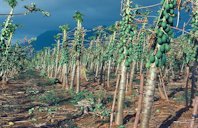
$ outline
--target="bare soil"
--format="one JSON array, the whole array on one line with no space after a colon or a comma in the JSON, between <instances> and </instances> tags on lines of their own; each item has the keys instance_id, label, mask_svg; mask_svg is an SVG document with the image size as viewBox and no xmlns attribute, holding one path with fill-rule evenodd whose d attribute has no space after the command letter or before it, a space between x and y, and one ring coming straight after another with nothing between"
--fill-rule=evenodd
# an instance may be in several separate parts
<instances>
[{"instance_id":1,"label":"bare soil","mask_svg":"<svg viewBox=\"0 0 198 128\"><path fill-rule=\"evenodd\" d=\"M18 77L9 81L8 85L1 85L0 92L0 128L79 128L109 128L109 119L95 116L94 117L91 113L85 114L77 107L70 103L71 97L69 93L64 90L60 84L53 85L49 86L37 86L40 84L44 84L48 80L39 76L39 73L31 71L33 72L24 72ZM192 113L192 108L184 106L184 101L177 100L179 96L180 98L184 89L180 88L183 81L179 81L179 84L170 86L171 92L167 92L172 95L169 101L159 99L156 93L156 101L154 102L150 124L150 128L188 128ZM125 109L125 113L124 124L126 128L132 128L135 116L138 98L137 96L132 98L130 96L126 96ZM61 97L56 104L52 103L46 103L40 102L39 97L48 91L52 91L53 90ZM92 81L93 82L83 82L82 87L84 89L86 89L92 92L99 90L100 87ZM107 95L112 96L114 89L113 87L107 89ZM107 104L107 108L111 109L111 103ZM196 120L196 128L198 128L198 121ZM112 127L116 128L119 127L115 125ZM115 85L115 80L111 82Z\"/></svg>"}]
</instances>

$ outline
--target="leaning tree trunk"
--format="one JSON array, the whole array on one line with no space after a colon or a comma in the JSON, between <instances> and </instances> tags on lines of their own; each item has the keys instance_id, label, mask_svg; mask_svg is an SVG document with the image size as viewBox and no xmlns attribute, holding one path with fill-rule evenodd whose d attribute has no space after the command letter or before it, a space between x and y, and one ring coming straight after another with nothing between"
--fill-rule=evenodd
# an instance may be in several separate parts
<instances>
[{"instance_id":1,"label":"leaning tree trunk","mask_svg":"<svg viewBox=\"0 0 198 128\"><path fill-rule=\"evenodd\" d=\"M114 113L116 101L117 95L118 90L120 82L120 75L117 76L116 87L114 93L112 106L110 118L110 128L112 127L112 125L114 117Z\"/></svg>"},{"instance_id":2,"label":"leaning tree trunk","mask_svg":"<svg viewBox=\"0 0 198 128\"><path fill-rule=\"evenodd\" d=\"M14 10L15 9L11 8L10 12L5 22L5 24L2 30L3 31L5 31L6 27L7 28L12 17L14 12ZM0 41L3 41L3 37L1 33Z\"/></svg>"},{"instance_id":3,"label":"leaning tree trunk","mask_svg":"<svg viewBox=\"0 0 198 128\"><path fill-rule=\"evenodd\" d=\"M122 125L123 123L123 115L124 101L125 95L126 77L126 73L127 69L125 65L125 60L124 60L121 65L121 76L120 85L118 97L118 108L116 120L116 124L118 125Z\"/></svg>"},{"instance_id":4,"label":"leaning tree trunk","mask_svg":"<svg viewBox=\"0 0 198 128\"><path fill-rule=\"evenodd\" d=\"M149 128L149 122L151 115L151 111L153 103L155 90L155 82L156 76L157 72L156 74L156 69L155 65L152 65L150 68L147 81L147 85L145 91L146 89L146 94L144 99L144 103L143 114L142 112L143 116L141 124L141 128Z\"/></svg>"}]
</instances>

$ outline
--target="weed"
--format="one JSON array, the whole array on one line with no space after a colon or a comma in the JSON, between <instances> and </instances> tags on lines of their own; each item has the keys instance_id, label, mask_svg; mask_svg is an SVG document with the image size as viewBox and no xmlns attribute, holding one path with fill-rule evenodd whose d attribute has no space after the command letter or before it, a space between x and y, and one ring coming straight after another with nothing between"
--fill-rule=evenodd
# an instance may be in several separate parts
<instances>
[{"instance_id":1,"label":"weed","mask_svg":"<svg viewBox=\"0 0 198 128\"><path fill-rule=\"evenodd\" d=\"M46 103L51 104L51 103L56 104L63 98L59 96L58 96L56 92L53 90L49 91L48 91L43 94L40 96L39 95L39 99L38 97L39 101Z\"/></svg>"},{"instance_id":2,"label":"weed","mask_svg":"<svg viewBox=\"0 0 198 128\"><path fill-rule=\"evenodd\" d=\"M119 128L125 128L125 126L124 125L120 125L120 126L117 127Z\"/></svg>"},{"instance_id":3,"label":"weed","mask_svg":"<svg viewBox=\"0 0 198 128\"><path fill-rule=\"evenodd\" d=\"M27 88L26 90L26 93L31 95L35 95L39 93L39 90L37 90L33 88L29 87L31 88Z\"/></svg>"},{"instance_id":4,"label":"weed","mask_svg":"<svg viewBox=\"0 0 198 128\"><path fill-rule=\"evenodd\" d=\"M50 86L54 85L59 82L57 79L53 78L49 78L45 81L43 82L39 82L38 81L37 86Z\"/></svg>"},{"instance_id":5,"label":"weed","mask_svg":"<svg viewBox=\"0 0 198 128\"><path fill-rule=\"evenodd\" d=\"M80 101L84 99L94 100L94 97L92 93L91 94L88 90L84 90L76 94L74 92L70 91L70 94L72 97L71 103L76 104Z\"/></svg>"}]
</instances>

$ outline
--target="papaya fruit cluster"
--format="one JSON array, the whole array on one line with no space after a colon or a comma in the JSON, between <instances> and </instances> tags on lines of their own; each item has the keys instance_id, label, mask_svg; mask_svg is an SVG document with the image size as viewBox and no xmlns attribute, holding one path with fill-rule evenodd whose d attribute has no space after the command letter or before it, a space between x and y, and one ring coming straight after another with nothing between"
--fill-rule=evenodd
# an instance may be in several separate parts
<instances>
[{"instance_id":1,"label":"papaya fruit cluster","mask_svg":"<svg viewBox=\"0 0 198 128\"><path fill-rule=\"evenodd\" d=\"M133 21L133 19L132 14L131 16L129 9L130 11L129 7L126 7L123 13L123 17L121 22L120 20L120 42L117 46L119 54L119 56L118 63L122 62L125 58L125 65L126 67L130 67L131 63L132 63L132 59L131 56L133 53L133 46L132 41L136 31L135 32L136 28L131 25Z\"/></svg>"},{"instance_id":2,"label":"papaya fruit cluster","mask_svg":"<svg viewBox=\"0 0 198 128\"><path fill-rule=\"evenodd\" d=\"M75 51L79 54L81 53L82 42L83 36L82 38L83 33L82 35L82 30L76 30L75 35L75 43L76 43L75 47Z\"/></svg>"},{"instance_id":3,"label":"papaya fruit cluster","mask_svg":"<svg viewBox=\"0 0 198 128\"><path fill-rule=\"evenodd\" d=\"M145 33L143 32L141 32L139 37L137 37L138 41L137 43L133 45L133 55L131 56L135 62L136 60L137 62L141 60L143 52L143 45L145 38Z\"/></svg>"},{"instance_id":4,"label":"papaya fruit cluster","mask_svg":"<svg viewBox=\"0 0 198 128\"><path fill-rule=\"evenodd\" d=\"M154 49L156 48L157 50L154 54L154 50L150 52L152 53L151 54L149 58L149 62L146 65L147 68L149 68L152 63L155 63L156 67L160 67L165 65L167 60L166 53L170 51L170 38L174 36L174 33L172 29L171 30L171 26L173 26L174 16L174 9L176 6L176 0L164 0L162 1L163 5L162 12L160 17L160 21L156 30L156 41L157 43Z\"/></svg>"},{"instance_id":5,"label":"papaya fruit cluster","mask_svg":"<svg viewBox=\"0 0 198 128\"><path fill-rule=\"evenodd\" d=\"M63 48L62 51L62 56L63 56L62 60L64 64L68 64L69 62L69 50L68 46L67 46Z\"/></svg>"},{"instance_id":6,"label":"papaya fruit cluster","mask_svg":"<svg viewBox=\"0 0 198 128\"><path fill-rule=\"evenodd\" d=\"M115 41L112 41L110 45L109 45L107 50L103 57L103 60L106 61L112 59L114 56L113 55L116 49L115 45Z\"/></svg>"}]
</instances>

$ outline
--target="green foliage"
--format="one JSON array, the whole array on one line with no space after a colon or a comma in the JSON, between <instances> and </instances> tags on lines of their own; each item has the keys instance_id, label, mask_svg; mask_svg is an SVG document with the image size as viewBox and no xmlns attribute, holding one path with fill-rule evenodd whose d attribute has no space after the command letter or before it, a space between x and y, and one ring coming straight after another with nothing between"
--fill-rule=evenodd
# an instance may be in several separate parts
<instances>
[{"instance_id":1,"label":"green foliage","mask_svg":"<svg viewBox=\"0 0 198 128\"><path fill-rule=\"evenodd\" d=\"M95 104L94 103L94 107L93 112L97 115L103 117L110 117L110 112L112 112L103 105L105 104L99 103Z\"/></svg>"},{"instance_id":2,"label":"green foliage","mask_svg":"<svg viewBox=\"0 0 198 128\"><path fill-rule=\"evenodd\" d=\"M39 93L39 90L35 89L30 87L31 88L27 88L26 91L26 93L31 95L35 95Z\"/></svg>"},{"instance_id":3,"label":"green foliage","mask_svg":"<svg viewBox=\"0 0 198 128\"><path fill-rule=\"evenodd\" d=\"M45 16L49 17L50 15L50 13L41 9L37 7L35 3L31 3L30 5L25 5L24 8L28 10L25 12L26 15L30 13L37 12L39 12Z\"/></svg>"},{"instance_id":4,"label":"green foliage","mask_svg":"<svg viewBox=\"0 0 198 128\"><path fill-rule=\"evenodd\" d=\"M4 1L8 2L9 6L12 8L16 7L17 3L18 3L17 0L6 0Z\"/></svg>"},{"instance_id":5,"label":"green foliage","mask_svg":"<svg viewBox=\"0 0 198 128\"><path fill-rule=\"evenodd\" d=\"M125 126L123 125L119 125L118 128L125 128Z\"/></svg>"},{"instance_id":6,"label":"green foliage","mask_svg":"<svg viewBox=\"0 0 198 128\"><path fill-rule=\"evenodd\" d=\"M62 100L60 99L64 98L60 96L57 94L58 93L53 90L49 91L47 91L41 95L39 96L38 100L45 103L49 104L53 104L51 103L56 104L60 101Z\"/></svg>"},{"instance_id":7,"label":"green foliage","mask_svg":"<svg viewBox=\"0 0 198 128\"><path fill-rule=\"evenodd\" d=\"M49 78L44 81L41 81L37 83L37 86L50 86L54 85L59 82L58 79L54 78Z\"/></svg>"},{"instance_id":8,"label":"green foliage","mask_svg":"<svg viewBox=\"0 0 198 128\"><path fill-rule=\"evenodd\" d=\"M43 70L40 71L40 76L44 78L47 76L46 72Z\"/></svg>"},{"instance_id":9,"label":"green foliage","mask_svg":"<svg viewBox=\"0 0 198 128\"><path fill-rule=\"evenodd\" d=\"M70 91L70 94L72 97L71 103L77 104L78 102L84 99L89 99L90 100L94 99L94 98L93 94L89 91L88 90L84 90L78 93L74 93L71 89Z\"/></svg>"},{"instance_id":10,"label":"green foliage","mask_svg":"<svg viewBox=\"0 0 198 128\"><path fill-rule=\"evenodd\" d=\"M28 110L28 114L30 115L36 112L48 112L46 113L51 114L57 111L59 109L56 107L42 107L36 106L38 107L34 107Z\"/></svg>"},{"instance_id":11,"label":"green foliage","mask_svg":"<svg viewBox=\"0 0 198 128\"><path fill-rule=\"evenodd\" d=\"M110 115L110 110L106 108L104 104L103 105L102 101L105 97L105 94L102 92L98 92L95 94L94 94L87 90L84 90L78 93L77 94L70 90L70 94L72 97L71 103L76 104L83 100L85 100L91 104L89 105L91 105L89 109L90 109L91 113L92 111L95 116L105 117L109 117Z\"/></svg>"},{"instance_id":12,"label":"green foliage","mask_svg":"<svg viewBox=\"0 0 198 128\"><path fill-rule=\"evenodd\" d=\"M83 14L81 12L77 11L76 11L73 17L76 21L84 22L83 21Z\"/></svg>"},{"instance_id":13,"label":"green foliage","mask_svg":"<svg viewBox=\"0 0 198 128\"><path fill-rule=\"evenodd\" d=\"M131 25L132 21L133 23L134 18L133 14L135 13L133 12L131 12L130 9L130 3L124 3L126 4L123 9L122 20L121 22L120 20L120 41L118 45L117 44L117 49L119 49L118 59L118 63L121 63L124 59L125 61L125 65L126 67L130 67L130 65L132 60L130 56L130 55L133 56L134 54L134 48L132 44L133 39L137 32L136 31L136 27ZM136 47L135 49L137 50ZM138 45L137 46L138 48Z\"/></svg>"}]
</instances>

